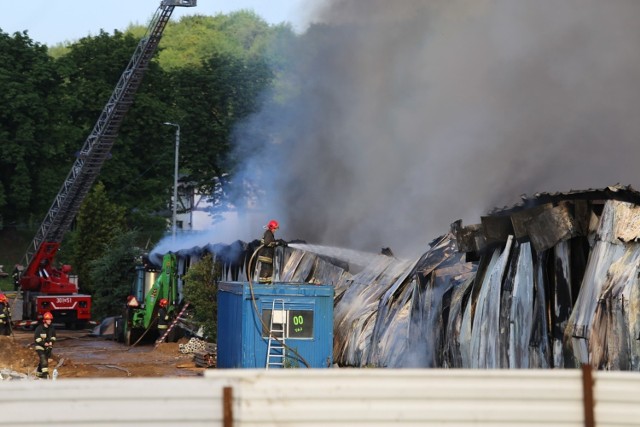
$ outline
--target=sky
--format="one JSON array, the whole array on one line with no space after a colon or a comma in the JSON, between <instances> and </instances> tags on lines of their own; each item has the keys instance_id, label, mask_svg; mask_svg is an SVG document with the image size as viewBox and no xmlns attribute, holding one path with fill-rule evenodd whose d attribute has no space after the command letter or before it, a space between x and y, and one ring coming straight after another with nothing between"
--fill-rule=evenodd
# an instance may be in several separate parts
<instances>
[{"instance_id":1,"label":"sky","mask_svg":"<svg viewBox=\"0 0 640 427\"><path fill-rule=\"evenodd\" d=\"M111 34L114 29L123 30L131 23L146 26L160 4L160 0L66 0L62 1L42 0L20 0L18 1L5 1L0 16L0 28L4 32L10 34L27 30L31 39L37 42L51 46L66 41L73 41L89 35L97 35L101 28ZM270 24L277 24L283 22L291 22L296 30L303 31L308 23L305 17L308 10L305 0L199 0L197 7L176 7L172 15L172 20L178 20L181 16L194 14L213 15L245 9L252 10Z\"/></svg>"}]
</instances>

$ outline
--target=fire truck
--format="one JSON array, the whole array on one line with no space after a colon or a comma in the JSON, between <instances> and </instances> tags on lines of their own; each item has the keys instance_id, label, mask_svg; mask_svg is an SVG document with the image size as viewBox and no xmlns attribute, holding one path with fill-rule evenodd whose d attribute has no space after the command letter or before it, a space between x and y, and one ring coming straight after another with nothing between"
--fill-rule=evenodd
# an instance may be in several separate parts
<instances>
[{"instance_id":1,"label":"fire truck","mask_svg":"<svg viewBox=\"0 0 640 427\"><path fill-rule=\"evenodd\" d=\"M75 162L28 249L23 260L24 267L18 279L23 301L22 312L22 320L16 321L16 326L29 326L36 322L48 310L54 315L54 322L64 323L68 326L83 325L91 319L91 296L80 294L76 277L70 274L72 269L68 264L56 268L55 258L64 235L69 229L84 199L98 175L105 160L110 156L110 152L121 124L141 83L145 70L156 51L163 32L175 7L192 7L197 5L197 0L162 0L148 27L146 34L139 43L130 61L82 148L77 155Z\"/></svg>"}]
</instances>

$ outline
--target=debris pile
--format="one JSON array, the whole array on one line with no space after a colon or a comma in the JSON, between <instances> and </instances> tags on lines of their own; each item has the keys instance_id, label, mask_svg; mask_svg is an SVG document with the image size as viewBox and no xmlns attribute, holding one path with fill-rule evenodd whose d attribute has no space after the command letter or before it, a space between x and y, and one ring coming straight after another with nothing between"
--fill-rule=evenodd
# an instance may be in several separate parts
<instances>
[{"instance_id":1,"label":"debris pile","mask_svg":"<svg viewBox=\"0 0 640 427\"><path fill-rule=\"evenodd\" d=\"M35 371L38 364L38 359L36 353L32 349L26 348L18 344L12 336L0 336L0 374L3 380L16 379L21 379L26 378Z\"/></svg>"},{"instance_id":2,"label":"debris pile","mask_svg":"<svg viewBox=\"0 0 640 427\"><path fill-rule=\"evenodd\" d=\"M211 368L216 366L217 354L217 348L216 344L208 343L206 341L193 337L185 344L179 344L179 351L184 354L188 354L190 353L194 355L194 361L197 367L202 367Z\"/></svg>"},{"instance_id":3,"label":"debris pile","mask_svg":"<svg viewBox=\"0 0 640 427\"><path fill-rule=\"evenodd\" d=\"M640 290L638 284L640 257L640 194L629 187L610 187L605 189L537 195L512 208L495 211L481 219L481 224L464 227L459 221L453 224L450 232L433 242L427 252L416 262L406 266L378 261L350 279L336 301L334 357L339 364L353 366L476 368L573 368L587 362L596 368L611 370L640 370Z\"/></svg>"}]
</instances>

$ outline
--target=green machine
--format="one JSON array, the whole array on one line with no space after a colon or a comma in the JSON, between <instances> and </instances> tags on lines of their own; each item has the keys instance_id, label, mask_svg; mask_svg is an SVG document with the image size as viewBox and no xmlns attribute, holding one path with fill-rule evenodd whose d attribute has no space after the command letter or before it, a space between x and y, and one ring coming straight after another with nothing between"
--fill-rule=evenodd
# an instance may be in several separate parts
<instances>
[{"instance_id":1,"label":"green machine","mask_svg":"<svg viewBox=\"0 0 640 427\"><path fill-rule=\"evenodd\" d=\"M177 259L175 254L170 253L163 256L162 266L159 271L143 264L136 266L136 276L132 294L128 297L125 312L123 316L124 323L123 340L126 345L133 345L144 336L158 337L158 313L160 306L159 302L163 299L167 300L166 309L170 319L174 319L178 312L178 278Z\"/></svg>"}]
</instances>

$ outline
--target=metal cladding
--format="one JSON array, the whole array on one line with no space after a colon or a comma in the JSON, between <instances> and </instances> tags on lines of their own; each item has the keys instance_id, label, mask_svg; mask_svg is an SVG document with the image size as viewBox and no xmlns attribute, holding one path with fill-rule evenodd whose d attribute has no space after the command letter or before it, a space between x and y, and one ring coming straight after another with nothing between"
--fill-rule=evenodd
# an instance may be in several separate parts
<instances>
[{"instance_id":1,"label":"metal cladding","mask_svg":"<svg viewBox=\"0 0 640 427\"><path fill-rule=\"evenodd\" d=\"M629 187L613 186L606 189L538 194L513 207L496 210L481 219L481 224L465 226L459 221L452 224L450 232L433 241L419 259L410 261L379 255L357 271L347 262L291 247L281 249L284 261L278 268L281 280L334 285L333 359L340 366L472 368L574 368L586 363L604 370L640 370L640 194Z\"/></svg>"}]
</instances>

